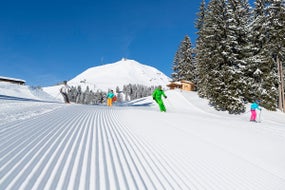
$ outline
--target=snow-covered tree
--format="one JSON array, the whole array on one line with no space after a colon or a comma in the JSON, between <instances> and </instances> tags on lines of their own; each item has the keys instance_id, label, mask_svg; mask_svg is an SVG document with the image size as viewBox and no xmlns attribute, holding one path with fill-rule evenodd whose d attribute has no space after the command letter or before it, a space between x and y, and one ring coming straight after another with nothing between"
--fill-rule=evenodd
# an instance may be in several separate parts
<instances>
[{"instance_id":1,"label":"snow-covered tree","mask_svg":"<svg viewBox=\"0 0 285 190\"><path fill-rule=\"evenodd\" d=\"M125 101L133 100L136 99L144 97L149 96L151 95L154 89L154 87L148 87L143 85L135 84L128 84L123 86L123 92L125 95Z\"/></svg>"},{"instance_id":2,"label":"snow-covered tree","mask_svg":"<svg viewBox=\"0 0 285 190\"><path fill-rule=\"evenodd\" d=\"M247 83L250 84L249 88L246 92L244 96L246 100L251 102L257 99L262 100L261 105L266 108L272 110L276 110L276 68L274 65L270 51L268 51L267 44L269 35L268 34L268 27L266 21L267 17L266 8L269 4L264 0L256 0L251 19L251 23L248 25L249 35L249 41L251 42L250 57L248 57L247 62L249 63L245 69L246 70L245 74L247 77Z\"/></svg>"},{"instance_id":3,"label":"snow-covered tree","mask_svg":"<svg viewBox=\"0 0 285 190\"><path fill-rule=\"evenodd\" d=\"M189 36L186 35L180 45L175 55L175 57L173 63L173 68L172 79L173 81L186 80L191 81L195 81L195 67L194 62L192 45Z\"/></svg>"},{"instance_id":4,"label":"snow-covered tree","mask_svg":"<svg viewBox=\"0 0 285 190\"><path fill-rule=\"evenodd\" d=\"M246 0L239 1L237 0L213 0L209 2L204 19L202 27L199 32L199 38L197 50L197 56L199 79L199 94L209 99L211 104L218 110L226 110L232 113L240 113L244 111L243 94L247 88L247 83L245 82L244 69L247 63L245 59L249 56L248 52L249 46L247 38L248 32L246 28L249 17L249 6Z\"/></svg>"},{"instance_id":5,"label":"snow-covered tree","mask_svg":"<svg viewBox=\"0 0 285 190\"><path fill-rule=\"evenodd\" d=\"M206 12L206 1L204 0L202 0L200 5L199 12L197 14L197 19L195 23L195 27L198 29L198 33L199 35L199 31L202 29L203 25ZM199 36L198 37L199 39Z\"/></svg>"},{"instance_id":6,"label":"snow-covered tree","mask_svg":"<svg viewBox=\"0 0 285 190\"><path fill-rule=\"evenodd\" d=\"M195 26L198 30L197 34L198 36L196 42L196 58L195 56L196 64L196 71L197 73L196 84L200 97L206 97L207 79L208 79L207 74L208 73L207 68L207 62L205 62L206 57L204 56L206 53L206 49L205 45L204 40L206 40L206 33L205 35L206 30L202 30L204 25L205 16L207 11L206 6L207 8L205 0L202 0L200 7L200 10L197 15L197 20L195 24Z\"/></svg>"},{"instance_id":7,"label":"snow-covered tree","mask_svg":"<svg viewBox=\"0 0 285 190\"><path fill-rule=\"evenodd\" d=\"M260 99L261 93L260 89L261 85L261 78L263 73L260 69L260 63L267 63L268 61L266 59L267 56L261 53L262 50L264 46L265 38L264 32L265 24L264 26L265 12L264 14L265 1L263 0L256 0L255 4L255 8L252 13L251 17L251 21L249 25L248 26L248 32L249 30L248 37L250 44L251 42L249 53L252 54L248 57L247 61L248 63L245 69L245 74L247 78L246 82L248 83L250 88L248 88L245 92L244 97L246 101L252 102L256 100L256 99Z\"/></svg>"},{"instance_id":8,"label":"snow-covered tree","mask_svg":"<svg viewBox=\"0 0 285 190\"><path fill-rule=\"evenodd\" d=\"M278 72L279 81L278 82L279 93L278 96L279 96L278 100L279 108L284 111L285 111L284 93L284 73L283 71L285 59L285 1L283 0L267 0L265 1L269 4L266 8L266 22L267 30L265 34L267 38L267 40L265 46L266 50L269 52L274 64L274 66Z\"/></svg>"},{"instance_id":9,"label":"snow-covered tree","mask_svg":"<svg viewBox=\"0 0 285 190\"><path fill-rule=\"evenodd\" d=\"M224 62L220 65L222 73L221 79L222 83L218 83L218 88L223 89L222 95L214 98L216 103L220 105L231 113L240 113L245 111L244 100L244 95L250 87L250 83L247 82L248 76L245 75L247 65L250 64L247 60L248 57L251 56L250 51L250 44L248 38L248 34L249 32L247 28L249 22L250 14L250 8L247 0L228 0L225 8L226 40L225 38L222 54L224 58Z\"/></svg>"},{"instance_id":10,"label":"snow-covered tree","mask_svg":"<svg viewBox=\"0 0 285 190\"><path fill-rule=\"evenodd\" d=\"M285 28L284 0L256 0L254 9L251 9L247 0L211 0L205 9L205 2L202 1L196 25L198 32L196 54L198 77L198 94L209 99L211 104L218 110L226 110L232 113L239 113L245 110L243 101L253 101L257 99L263 100L261 105L271 110L275 110L277 101L277 67L279 62L279 103L284 99L284 84L282 88L284 72L280 71L284 68ZM285 108L285 104L281 103Z\"/></svg>"},{"instance_id":11,"label":"snow-covered tree","mask_svg":"<svg viewBox=\"0 0 285 190\"><path fill-rule=\"evenodd\" d=\"M213 0L209 2L205 16L203 26L200 33L200 46L197 50L198 62L200 70L199 71L200 77L202 81L200 80L199 91L202 90L203 95L209 99L211 104L218 110L226 110L232 113L238 113L244 110L244 108L241 104L238 89L237 79L236 77L237 73L231 68L235 67L232 58L232 53L230 47L231 45L229 39L232 39L236 37L235 35L231 36L229 34L229 24L228 17L229 19L228 5L226 0ZM204 87L200 90L200 86Z\"/></svg>"}]
</instances>

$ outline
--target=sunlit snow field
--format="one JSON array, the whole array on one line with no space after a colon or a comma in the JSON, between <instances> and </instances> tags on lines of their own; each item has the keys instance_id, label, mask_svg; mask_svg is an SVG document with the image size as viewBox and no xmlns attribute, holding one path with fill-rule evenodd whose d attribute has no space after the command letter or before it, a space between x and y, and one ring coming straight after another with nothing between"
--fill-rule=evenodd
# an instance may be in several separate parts
<instances>
[{"instance_id":1,"label":"sunlit snow field","mask_svg":"<svg viewBox=\"0 0 285 190\"><path fill-rule=\"evenodd\" d=\"M116 104L112 107L70 104L66 105L61 102L33 95L24 88L20 91L8 86L0 88L0 189L138 189L190 189L227 190L231 189L246 190L285 190L285 113L268 111L264 109L258 114L260 123L249 122L249 112L239 115L230 115L225 112L218 112L208 105L207 101L198 97L196 92L166 91L168 98L164 100L167 109L167 113L161 113L151 97L144 98L120 106Z\"/></svg>"}]
</instances>

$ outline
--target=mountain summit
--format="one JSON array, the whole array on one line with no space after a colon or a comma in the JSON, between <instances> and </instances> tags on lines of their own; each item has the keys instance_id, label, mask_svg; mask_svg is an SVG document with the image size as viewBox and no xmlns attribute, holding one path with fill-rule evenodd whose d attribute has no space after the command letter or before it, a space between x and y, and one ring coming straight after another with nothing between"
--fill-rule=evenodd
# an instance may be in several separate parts
<instances>
[{"instance_id":1,"label":"mountain summit","mask_svg":"<svg viewBox=\"0 0 285 190\"><path fill-rule=\"evenodd\" d=\"M171 79L164 74L160 71L153 67L145 65L133 60L129 60L124 58L117 62L103 65L90 68L68 81L69 86L81 86L84 91L87 86L89 86L89 89L94 91L101 90L107 92L109 88L115 90L117 86L122 90L123 86L129 84L138 84L146 86L156 86L160 85L165 88ZM45 92L50 94L55 97L59 97L59 89L61 85L55 86L47 87L43 88Z\"/></svg>"},{"instance_id":2,"label":"mountain summit","mask_svg":"<svg viewBox=\"0 0 285 190\"><path fill-rule=\"evenodd\" d=\"M122 90L123 85L132 84L139 84L147 86L155 86L160 85L165 86L171 79L160 71L155 68L150 66L144 65L134 60L122 59L122 60L114 63L93 67L86 70L69 81L68 80L69 85L77 86L80 85L84 88L84 86L89 86L90 89L101 90L106 91L109 89L114 89L118 86Z\"/></svg>"}]
</instances>

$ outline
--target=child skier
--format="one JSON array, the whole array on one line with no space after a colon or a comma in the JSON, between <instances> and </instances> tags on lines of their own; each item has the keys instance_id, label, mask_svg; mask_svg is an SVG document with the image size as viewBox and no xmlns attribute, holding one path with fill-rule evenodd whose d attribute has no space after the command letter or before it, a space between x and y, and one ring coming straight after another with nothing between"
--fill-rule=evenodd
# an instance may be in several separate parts
<instances>
[{"instance_id":1,"label":"child skier","mask_svg":"<svg viewBox=\"0 0 285 190\"><path fill-rule=\"evenodd\" d=\"M155 89L152 95L154 101L155 100L159 106L161 112L166 112L166 109L162 99L162 96L164 96L164 98L168 98L167 97L162 89L162 88L159 84L158 88Z\"/></svg>"},{"instance_id":2,"label":"child skier","mask_svg":"<svg viewBox=\"0 0 285 190\"><path fill-rule=\"evenodd\" d=\"M257 113L256 115L256 109L260 110L261 112L261 108L259 108L259 104L260 102L261 101L257 100L251 104L251 114L250 121L255 122L256 122L256 117Z\"/></svg>"}]
</instances>

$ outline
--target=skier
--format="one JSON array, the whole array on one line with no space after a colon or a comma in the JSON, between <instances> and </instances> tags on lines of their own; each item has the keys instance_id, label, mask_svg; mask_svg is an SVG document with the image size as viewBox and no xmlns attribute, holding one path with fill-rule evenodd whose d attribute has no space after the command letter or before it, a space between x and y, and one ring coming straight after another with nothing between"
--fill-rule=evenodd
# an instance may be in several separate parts
<instances>
[{"instance_id":1,"label":"skier","mask_svg":"<svg viewBox=\"0 0 285 190\"><path fill-rule=\"evenodd\" d=\"M257 100L251 104L251 114L250 121L255 122L256 122L256 117L257 113L256 115L256 109L260 110L261 112L261 108L259 108L259 104L260 102L261 101Z\"/></svg>"},{"instance_id":2,"label":"skier","mask_svg":"<svg viewBox=\"0 0 285 190\"><path fill-rule=\"evenodd\" d=\"M113 98L115 96L113 90L109 91L109 93L107 95L107 106L112 106Z\"/></svg>"},{"instance_id":3,"label":"skier","mask_svg":"<svg viewBox=\"0 0 285 190\"><path fill-rule=\"evenodd\" d=\"M164 98L168 98L167 97L162 89L161 85L159 85L158 88L155 89L152 95L154 101L155 100L159 106L161 112L166 112L166 109L162 99L162 96L164 96Z\"/></svg>"},{"instance_id":4,"label":"skier","mask_svg":"<svg viewBox=\"0 0 285 190\"><path fill-rule=\"evenodd\" d=\"M60 93L61 93L64 99L65 104L66 103L70 103L68 96L68 92L70 91L70 87L67 85L67 81L63 81L63 85L60 89Z\"/></svg>"}]
</instances>

